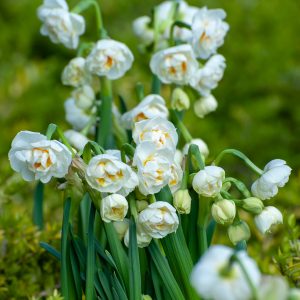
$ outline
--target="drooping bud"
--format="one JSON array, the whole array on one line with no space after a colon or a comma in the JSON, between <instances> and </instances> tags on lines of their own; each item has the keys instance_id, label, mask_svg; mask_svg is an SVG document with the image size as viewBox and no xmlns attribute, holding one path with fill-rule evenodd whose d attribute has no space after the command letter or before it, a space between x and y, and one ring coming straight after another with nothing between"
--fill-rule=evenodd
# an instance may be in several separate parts
<instances>
[{"instance_id":1,"label":"drooping bud","mask_svg":"<svg viewBox=\"0 0 300 300\"><path fill-rule=\"evenodd\" d=\"M185 190L179 190L175 192L173 200L173 204L177 211L181 214L189 214L191 209L191 198L187 189L183 189Z\"/></svg>"},{"instance_id":2,"label":"drooping bud","mask_svg":"<svg viewBox=\"0 0 300 300\"><path fill-rule=\"evenodd\" d=\"M172 93L171 100L171 108L175 110L180 111L189 109L190 105L190 100L187 94L180 88L175 88Z\"/></svg>"},{"instance_id":3,"label":"drooping bud","mask_svg":"<svg viewBox=\"0 0 300 300\"><path fill-rule=\"evenodd\" d=\"M230 225L228 228L228 235L231 242L235 245L239 242L244 240L246 241L250 238L251 234L249 227L246 222L242 221L238 222L240 223Z\"/></svg>"},{"instance_id":4,"label":"drooping bud","mask_svg":"<svg viewBox=\"0 0 300 300\"><path fill-rule=\"evenodd\" d=\"M122 240L124 237L129 227L129 219L126 218L122 221L117 221L113 222L113 225L117 233L120 240Z\"/></svg>"},{"instance_id":5,"label":"drooping bud","mask_svg":"<svg viewBox=\"0 0 300 300\"><path fill-rule=\"evenodd\" d=\"M223 225L227 225L232 223L235 217L236 213L236 207L234 201L225 199L213 203L211 211L213 217L216 222Z\"/></svg>"},{"instance_id":6,"label":"drooping bud","mask_svg":"<svg viewBox=\"0 0 300 300\"><path fill-rule=\"evenodd\" d=\"M242 208L248 212L255 214L260 214L262 211L264 207L263 202L259 199L255 197L252 197L242 200Z\"/></svg>"}]
</instances>

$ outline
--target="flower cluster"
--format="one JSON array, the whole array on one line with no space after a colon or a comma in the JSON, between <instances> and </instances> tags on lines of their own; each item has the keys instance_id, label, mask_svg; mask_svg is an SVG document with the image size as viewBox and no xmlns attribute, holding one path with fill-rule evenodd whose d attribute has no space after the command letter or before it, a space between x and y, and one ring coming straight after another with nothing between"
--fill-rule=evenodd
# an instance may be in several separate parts
<instances>
[{"instance_id":1,"label":"flower cluster","mask_svg":"<svg viewBox=\"0 0 300 300\"><path fill-rule=\"evenodd\" d=\"M189 85L201 95L200 100L195 101L194 108L196 115L201 118L216 109L217 105L216 99L211 95L211 91L217 87L218 83L222 78L226 65L224 56L217 54L218 48L223 45L225 37L229 29L229 25L224 20L227 14L221 9L207 9L206 7L200 8L190 6L184 1L165 1L156 7L153 18L145 16L137 18L133 24L133 30L147 48L151 45L158 51L153 56L150 63L150 67L153 73L156 74L163 83L171 83L179 85ZM171 41L179 45L171 47L167 41ZM208 61L199 63L199 59Z\"/></svg>"}]
</instances>

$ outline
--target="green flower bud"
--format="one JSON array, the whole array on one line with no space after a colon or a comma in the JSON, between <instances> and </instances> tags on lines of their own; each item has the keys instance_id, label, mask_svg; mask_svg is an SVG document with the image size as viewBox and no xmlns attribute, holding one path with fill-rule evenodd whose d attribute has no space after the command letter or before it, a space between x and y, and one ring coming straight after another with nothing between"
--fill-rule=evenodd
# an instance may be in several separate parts
<instances>
[{"instance_id":1,"label":"green flower bud","mask_svg":"<svg viewBox=\"0 0 300 300\"><path fill-rule=\"evenodd\" d=\"M138 200L140 201L136 201L136 203L137 211L140 212L146 208L148 207L149 203L147 201L143 200Z\"/></svg>"},{"instance_id":2,"label":"green flower bud","mask_svg":"<svg viewBox=\"0 0 300 300\"><path fill-rule=\"evenodd\" d=\"M188 214L190 213L191 205L191 198L187 189L183 190L178 190L174 195L173 204L177 211L181 214Z\"/></svg>"},{"instance_id":3,"label":"green flower bud","mask_svg":"<svg viewBox=\"0 0 300 300\"><path fill-rule=\"evenodd\" d=\"M215 221L220 224L225 225L231 224L233 221L235 217L236 213L236 207L234 201L225 199L218 201L213 204L211 209L212 215Z\"/></svg>"},{"instance_id":4,"label":"green flower bud","mask_svg":"<svg viewBox=\"0 0 300 300\"><path fill-rule=\"evenodd\" d=\"M148 295L142 295L142 300L152 300L152 297Z\"/></svg>"},{"instance_id":5,"label":"green flower bud","mask_svg":"<svg viewBox=\"0 0 300 300\"><path fill-rule=\"evenodd\" d=\"M251 234L249 227L246 222L242 221L238 222L240 223L230 225L228 228L228 235L231 242L235 245L239 242L244 240L246 241L250 238Z\"/></svg>"},{"instance_id":6,"label":"green flower bud","mask_svg":"<svg viewBox=\"0 0 300 300\"><path fill-rule=\"evenodd\" d=\"M189 109L190 105L190 101L188 95L180 88L175 88L172 93L171 100L171 108L175 110L180 111Z\"/></svg>"},{"instance_id":7,"label":"green flower bud","mask_svg":"<svg viewBox=\"0 0 300 300\"><path fill-rule=\"evenodd\" d=\"M255 197L249 197L251 198L244 199L242 202L242 208L247 211L254 214L260 214L262 211L264 207L264 206L263 202L259 199Z\"/></svg>"}]
</instances>

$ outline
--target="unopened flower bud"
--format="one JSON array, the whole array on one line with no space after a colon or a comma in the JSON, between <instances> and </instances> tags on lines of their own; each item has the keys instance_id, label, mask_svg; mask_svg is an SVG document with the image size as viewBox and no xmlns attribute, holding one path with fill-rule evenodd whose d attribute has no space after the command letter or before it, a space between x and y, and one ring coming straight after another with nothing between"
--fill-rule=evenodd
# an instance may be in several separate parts
<instances>
[{"instance_id":1,"label":"unopened flower bud","mask_svg":"<svg viewBox=\"0 0 300 300\"><path fill-rule=\"evenodd\" d=\"M190 101L188 95L180 88L175 88L172 93L171 100L171 105L172 109L179 111L185 110L189 109L190 105Z\"/></svg>"},{"instance_id":2,"label":"unopened flower bud","mask_svg":"<svg viewBox=\"0 0 300 300\"><path fill-rule=\"evenodd\" d=\"M177 211L181 214L189 214L191 209L191 198L187 189L183 189L185 190L178 190L174 195L173 204Z\"/></svg>"},{"instance_id":3,"label":"unopened flower bud","mask_svg":"<svg viewBox=\"0 0 300 300\"><path fill-rule=\"evenodd\" d=\"M211 211L213 217L216 222L223 225L227 225L232 223L235 217L236 213L236 207L234 201L225 199L213 203Z\"/></svg>"},{"instance_id":4,"label":"unopened flower bud","mask_svg":"<svg viewBox=\"0 0 300 300\"><path fill-rule=\"evenodd\" d=\"M216 110L218 105L217 101L214 96L210 95L207 96L202 98L194 103L194 111L197 117L202 118L208 114Z\"/></svg>"},{"instance_id":5,"label":"unopened flower bud","mask_svg":"<svg viewBox=\"0 0 300 300\"><path fill-rule=\"evenodd\" d=\"M228 235L231 242L235 245L239 242L244 240L246 241L250 238L251 234L249 227L246 222L242 221L238 222L240 223L230 225L228 228Z\"/></svg>"},{"instance_id":6,"label":"unopened flower bud","mask_svg":"<svg viewBox=\"0 0 300 300\"><path fill-rule=\"evenodd\" d=\"M152 300L152 297L148 295L142 295L142 300Z\"/></svg>"},{"instance_id":7,"label":"unopened flower bud","mask_svg":"<svg viewBox=\"0 0 300 300\"><path fill-rule=\"evenodd\" d=\"M141 201L136 201L136 207L138 212L140 212L146 208L147 208L149 204L148 202L144 200L139 200Z\"/></svg>"},{"instance_id":8,"label":"unopened flower bud","mask_svg":"<svg viewBox=\"0 0 300 300\"><path fill-rule=\"evenodd\" d=\"M113 222L113 225L117 233L120 240L122 240L124 237L129 227L129 221L126 217L123 221L119 221Z\"/></svg>"},{"instance_id":9,"label":"unopened flower bud","mask_svg":"<svg viewBox=\"0 0 300 300\"><path fill-rule=\"evenodd\" d=\"M255 197L249 197L251 198L244 199L242 203L242 208L247 211L254 214L260 214L262 211L264 207L263 202L259 199Z\"/></svg>"}]
</instances>

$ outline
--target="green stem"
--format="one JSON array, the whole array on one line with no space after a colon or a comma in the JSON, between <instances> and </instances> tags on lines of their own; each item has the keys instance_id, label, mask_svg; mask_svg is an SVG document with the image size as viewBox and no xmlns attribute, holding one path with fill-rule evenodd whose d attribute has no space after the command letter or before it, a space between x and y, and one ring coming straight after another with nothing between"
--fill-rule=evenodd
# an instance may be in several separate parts
<instances>
[{"instance_id":1,"label":"green stem","mask_svg":"<svg viewBox=\"0 0 300 300\"><path fill-rule=\"evenodd\" d=\"M247 271L244 265L240 259L237 254L234 254L231 258L231 260L237 262L240 267L248 283L252 293L252 298L253 300L257 300L258 298L258 293L256 288Z\"/></svg>"},{"instance_id":2,"label":"green stem","mask_svg":"<svg viewBox=\"0 0 300 300\"><path fill-rule=\"evenodd\" d=\"M152 94L160 94L161 84L161 83L158 77L156 77L158 76L153 74L152 77L152 85L151 90Z\"/></svg>"},{"instance_id":3,"label":"green stem","mask_svg":"<svg viewBox=\"0 0 300 300\"><path fill-rule=\"evenodd\" d=\"M223 182L223 184L227 182L233 183L238 190L242 193L245 198L247 198L251 197L251 195L250 191L249 191L244 183L232 177L227 177Z\"/></svg>"},{"instance_id":4,"label":"green stem","mask_svg":"<svg viewBox=\"0 0 300 300\"><path fill-rule=\"evenodd\" d=\"M100 7L97 1L95 0L84 0L80 2L72 9L72 12L76 13L80 13L84 11L90 7L93 6L95 10L96 19L97 27L100 33L100 37L103 38L106 36L106 32L103 26L103 23L101 11Z\"/></svg>"},{"instance_id":5,"label":"green stem","mask_svg":"<svg viewBox=\"0 0 300 300\"><path fill-rule=\"evenodd\" d=\"M177 114L174 110L170 110L170 113L172 118L174 122L176 127L178 128L182 135L186 143L190 143L192 141L192 137L190 133L184 124L179 118Z\"/></svg>"},{"instance_id":6,"label":"green stem","mask_svg":"<svg viewBox=\"0 0 300 300\"><path fill-rule=\"evenodd\" d=\"M99 144L105 148L109 148L109 138L111 137L112 125L112 88L111 81L105 77L101 77L100 79L101 83L101 99L102 103L99 107L98 114L100 118L100 120L98 124L96 140Z\"/></svg>"},{"instance_id":7,"label":"green stem","mask_svg":"<svg viewBox=\"0 0 300 300\"><path fill-rule=\"evenodd\" d=\"M199 242L200 250L199 248L200 256L200 257L205 253L208 247L207 238L207 231L206 231L209 213L209 201L207 198L199 196L199 201L198 220L199 238Z\"/></svg>"},{"instance_id":8,"label":"green stem","mask_svg":"<svg viewBox=\"0 0 300 300\"><path fill-rule=\"evenodd\" d=\"M225 154L230 154L235 156L239 158L244 161L245 164L249 167L255 172L259 175L261 175L263 174L263 170L262 170L255 165L248 157L241 152L235 149L225 149L220 153L214 161L213 165L218 165L222 159Z\"/></svg>"}]
</instances>

